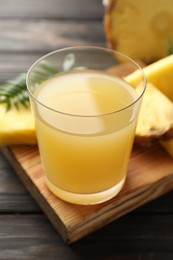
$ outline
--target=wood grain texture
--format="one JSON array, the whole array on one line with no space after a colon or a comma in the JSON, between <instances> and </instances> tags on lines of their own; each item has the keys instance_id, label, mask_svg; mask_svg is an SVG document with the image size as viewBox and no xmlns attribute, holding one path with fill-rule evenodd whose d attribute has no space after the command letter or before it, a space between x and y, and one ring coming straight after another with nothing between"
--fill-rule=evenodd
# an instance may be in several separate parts
<instances>
[{"instance_id":1,"label":"wood grain texture","mask_svg":"<svg viewBox=\"0 0 173 260\"><path fill-rule=\"evenodd\" d=\"M2 151L26 186L55 227L67 243L71 243L85 236L99 228L109 223L145 203L156 198L169 191L173 188L173 159L159 146L154 146L149 149L147 149L136 147L133 150L129 165L127 180L125 186L118 196L107 202L98 205L86 206L73 205L65 202L57 198L48 190L44 180L44 177L42 167L38 150L36 146L14 146L12 147L4 147Z\"/></svg>"},{"instance_id":2,"label":"wood grain texture","mask_svg":"<svg viewBox=\"0 0 173 260\"><path fill-rule=\"evenodd\" d=\"M102 4L102 0L64 0L28 0L0 0L0 17L20 17L24 18L29 17L36 18L43 17L48 18L71 19L102 19L103 17L104 8Z\"/></svg>"},{"instance_id":3,"label":"wood grain texture","mask_svg":"<svg viewBox=\"0 0 173 260\"><path fill-rule=\"evenodd\" d=\"M160 217L152 215L139 215L135 216L131 214L123 217L79 241L70 246L63 244L59 235L54 229L44 215L6 215L0 216L0 231L1 235L0 240L0 259L7 260L27 260L35 260L39 259L44 260L70 260L77 259L81 260L85 259L114 260L163 260L165 255L165 260L172 260L171 257L173 252L172 248L173 232L172 218L169 214L161 215Z\"/></svg>"},{"instance_id":4,"label":"wood grain texture","mask_svg":"<svg viewBox=\"0 0 173 260\"><path fill-rule=\"evenodd\" d=\"M74 21L54 20L38 19L39 20L28 19L24 20L16 19L0 19L0 30L1 34L0 41L0 51L5 52L31 52L35 51L43 53L44 52L48 52L55 49L77 45L94 45L103 46L104 42L105 42L104 38L103 27L101 21L82 21L78 22Z\"/></svg>"}]
</instances>

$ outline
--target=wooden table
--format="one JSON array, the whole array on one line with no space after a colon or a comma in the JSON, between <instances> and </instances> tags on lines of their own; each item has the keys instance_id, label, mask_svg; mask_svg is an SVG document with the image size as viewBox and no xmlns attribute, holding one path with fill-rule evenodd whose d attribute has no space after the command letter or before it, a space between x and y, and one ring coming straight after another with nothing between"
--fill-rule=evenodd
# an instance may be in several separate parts
<instances>
[{"instance_id":1,"label":"wooden table","mask_svg":"<svg viewBox=\"0 0 173 260\"><path fill-rule=\"evenodd\" d=\"M2 154L0 154L0 259L66 259L101 259L136 260L173 260L173 192L145 205L69 246L64 243L59 235L47 218L30 195ZM103 8L101 0L0 0L0 83L15 76L19 73L27 71L30 66L36 59L49 52L63 47L79 45L89 45L106 46L103 24Z\"/></svg>"}]
</instances>

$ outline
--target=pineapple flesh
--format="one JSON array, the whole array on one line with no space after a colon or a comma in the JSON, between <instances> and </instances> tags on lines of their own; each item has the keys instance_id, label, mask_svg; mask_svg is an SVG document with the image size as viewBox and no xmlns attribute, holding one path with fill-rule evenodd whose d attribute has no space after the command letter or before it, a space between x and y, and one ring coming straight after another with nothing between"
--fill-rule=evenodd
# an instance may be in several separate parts
<instances>
[{"instance_id":1,"label":"pineapple flesh","mask_svg":"<svg viewBox=\"0 0 173 260\"><path fill-rule=\"evenodd\" d=\"M6 111L6 109L4 105L0 105L0 146L6 145L19 144L37 144L35 130L34 117L33 117L31 109L27 109L21 106L20 105L18 110L14 107L13 107L8 111Z\"/></svg>"},{"instance_id":2,"label":"pineapple flesh","mask_svg":"<svg viewBox=\"0 0 173 260\"><path fill-rule=\"evenodd\" d=\"M172 52L173 46L173 0L166 0L162 1L158 0L124 0L108 0L105 10L105 33L108 43L112 48L125 54L136 60L136 59L141 60L147 64L149 64L166 56Z\"/></svg>"},{"instance_id":3,"label":"pineapple flesh","mask_svg":"<svg viewBox=\"0 0 173 260\"><path fill-rule=\"evenodd\" d=\"M160 140L173 136L173 103L160 91L153 84L149 83L148 82L147 87L147 88L144 95L141 107L139 114L139 119L137 124L135 141L138 143L146 145L150 145L153 141ZM137 90L137 91L140 90L140 85Z\"/></svg>"},{"instance_id":4,"label":"pineapple flesh","mask_svg":"<svg viewBox=\"0 0 173 260\"><path fill-rule=\"evenodd\" d=\"M150 65L146 66L143 70L146 76L148 82L152 83L159 90L172 102L173 102L173 55L164 58ZM157 138L161 140L160 143L173 158L173 136L171 139L172 133L172 126L167 132L168 134L164 133L164 136L167 137L166 140L162 140L162 136L159 137L157 133ZM136 71L127 76L126 77L126 81L130 83L128 84L135 85L139 80L140 74ZM159 103L157 106L158 110L163 109L164 109L164 105ZM143 141L142 144L144 145L149 143L149 139L147 142L147 136L144 143L144 139L142 137ZM136 139L140 143L139 132L138 133ZM139 120L142 120L141 117L140 115ZM157 128L157 125L155 125L155 128ZM173 122L173 115L172 117L171 116ZM145 93L144 96L145 98Z\"/></svg>"}]
</instances>

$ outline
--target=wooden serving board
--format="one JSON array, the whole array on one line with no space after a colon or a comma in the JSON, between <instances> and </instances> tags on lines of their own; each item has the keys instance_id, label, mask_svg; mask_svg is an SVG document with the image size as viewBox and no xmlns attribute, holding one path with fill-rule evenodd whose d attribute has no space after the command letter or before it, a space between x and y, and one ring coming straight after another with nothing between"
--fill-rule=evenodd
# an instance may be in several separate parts
<instances>
[{"instance_id":1,"label":"wooden serving board","mask_svg":"<svg viewBox=\"0 0 173 260\"><path fill-rule=\"evenodd\" d=\"M158 145L148 148L144 148L134 147L132 153L131 158L129 163L127 180L123 189L116 197L107 202L98 205L86 206L74 205L63 201L54 196L48 189L45 183L44 178L43 171L37 146L15 146L2 148L2 152L11 164L20 178L44 212L58 231L66 243L70 244L85 236L99 228L113 221L123 215L142 205L147 202L152 200L173 189L173 159Z\"/></svg>"}]
</instances>

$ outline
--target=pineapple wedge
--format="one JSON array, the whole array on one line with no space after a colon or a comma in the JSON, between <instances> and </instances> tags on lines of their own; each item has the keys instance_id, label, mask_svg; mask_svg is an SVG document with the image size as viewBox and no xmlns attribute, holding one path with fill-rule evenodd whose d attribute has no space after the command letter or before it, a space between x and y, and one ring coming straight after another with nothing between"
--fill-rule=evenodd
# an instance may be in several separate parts
<instances>
[{"instance_id":1,"label":"pineapple wedge","mask_svg":"<svg viewBox=\"0 0 173 260\"><path fill-rule=\"evenodd\" d=\"M143 70L146 76L147 80L147 82L149 82L153 84L172 101L173 101L173 54L151 64L143 68ZM132 86L136 86L141 76L141 72L139 70L129 74L126 78L126 79Z\"/></svg>"},{"instance_id":2,"label":"pineapple wedge","mask_svg":"<svg viewBox=\"0 0 173 260\"><path fill-rule=\"evenodd\" d=\"M148 82L147 87L147 88L144 95L141 107L139 114L139 117L137 125L136 132L135 142L140 144L149 145L154 141L162 139L166 137L167 138L171 136L172 138L173 134L173 103L160 91L152 84ZM137 87L137 92L138 90L140 91L141 86Z\"/></svg>"},{"instance_id":3,"label":"pineapple wedge","mask_svg":"<svg viewBox=\"0 0 173 260\"><path fill-rule=\"evenodd\" d=\"M7 113L5 106L1 105L0 106L0 146L6 145L19 144L37 144L35 130L34 117L33 117L31 109L27 109L22 106L20 106L18 111L15 107L12 107Z\"/></svg>"},{"instance_id":4,"label":"pineapple wedge","mask_svg":"<svg viewBox=\"0 0 173 260\"><path fill-rule=\"evenodd\" d=\"M173 102L173 54L169 56L164 58L150 65L143 68L143 70L146 76L148 82L152 83L154 85L169 99ZM138 71L135 71L126 77L126 80L133 86L137 84L139 80L140 75ZM160 142L162 146L166 149L169 154L173 157L173 138L170 138L170 139L163 141ZM159 104L158 109L164 107ZM172 119L173 121L173 116ZM169 133L170 135L170 130Z\"/></svg>"}]
</instances>

